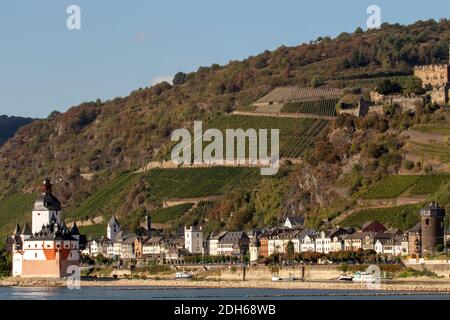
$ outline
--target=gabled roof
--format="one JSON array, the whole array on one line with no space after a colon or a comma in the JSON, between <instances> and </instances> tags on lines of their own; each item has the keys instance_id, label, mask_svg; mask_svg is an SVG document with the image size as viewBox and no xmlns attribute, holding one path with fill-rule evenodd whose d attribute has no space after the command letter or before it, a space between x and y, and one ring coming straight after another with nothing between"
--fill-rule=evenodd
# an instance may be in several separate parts
<instances>
[{"instance_id":1,"label":"gabled roof","mask_svg":"<svg viewBox=\"0 0 450 320\"><path fill-rule=\"evenodd\" d=\"M219 240L219 244L235 244L241 240L249 239L246 233L242 231L238 231L236 232L228 232Z\"/></svg>"},{"instance_id":2,"label":"gabled roof","mask_svg":"<svg viewBox=\"0 0 450 320\"><path fill-rule=\"evenodd\" d=\"M291 225L296 226L303 226L304 224L304 217L300 216L289 216L286 218L286 222L289 221Z\"/></svg>"}]
</instances>

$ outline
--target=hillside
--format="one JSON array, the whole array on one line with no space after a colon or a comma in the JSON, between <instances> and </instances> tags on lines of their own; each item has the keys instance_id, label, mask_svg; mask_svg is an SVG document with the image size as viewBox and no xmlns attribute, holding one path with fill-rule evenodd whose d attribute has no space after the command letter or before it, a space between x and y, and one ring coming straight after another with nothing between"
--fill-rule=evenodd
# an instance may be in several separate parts
<instances>
[{"instance_id":1,"label":"hillside","mask_svg":"<svg viewBox=\"0 0 450 320\"><path fill-rule=\"evenodd\" d=\"M193 120L203 120L207 126L223 129L235 124L245 127L281 127L281 154L287 158L301 158L301 163L286 163L276 177L253 180L241 172L229 188L213 180L202 189L221 194L224 198L196 215L215 228L235 229L274 223L287 214L306 214L310 224L319 224L324 219L355 206L352 201L386 176L399 171L402 166L402 152L409 142L401 133L413 124L420 130L429 130L427 126L449 121L447 110L426 110L416 115L398 114L355 119L341 115L332 121L324 120L265 117L260 118L230 115L233 110L244 111L254 102L276 87L289 85L337 87L352 91L356 86L365 94L384 78L409 79L414 65L432 63L447 63L450 20L436 21L429 20L407 26L383 24L382 29L363 32L343 33L334 39L327 37L294 47L281 47L241 61L233 61L223 66L200 67L197 71L187 74L184 81L173 86L166 83L136 90L128 96L105 101L86 102L47 119L36 121L20 128L15 135L0 148L0 201L10 203L11 196L34 193L43 177L48 176L56 183L55 190L72 218L117 214L123 217L133 215L140 208L159 209L163 197L176 197L178 191L194 191L189 183L184 190L166 187L152 190L152 181L164 178L151 176L157 171L143 175L123 174L137 171L149 162L165 159L171 146L170 135L174 129L192 126ZM335 115L328 106L336 101L293 105L285 106L289 112L309 112L312 105L324 105L321 114ZM13 214L15 209L7 211L0 208L0 217ZM204 195L202 190L181 197ZM4 232L10 225L2 225L0 229Z\"/></svg>"},{"instance_id":2,"label":"hillside","mask_svg":"<svg viewBox=\"0 0 450 320\"><path fill-rule=\"evenodd\" d=\"M19 117L15 117L13 116L9 117L5 115L0 115L0 145L4 144L8 139L14 136L16 132L19 128L32 122L35 119Z\"/></svg>"}]
</instances>

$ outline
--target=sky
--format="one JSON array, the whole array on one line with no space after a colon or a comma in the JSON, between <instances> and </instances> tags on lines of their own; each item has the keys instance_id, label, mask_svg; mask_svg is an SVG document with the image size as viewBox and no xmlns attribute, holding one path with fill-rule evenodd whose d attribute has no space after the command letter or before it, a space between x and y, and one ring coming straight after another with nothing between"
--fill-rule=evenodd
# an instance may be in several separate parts
<instances>
[{"instance_id":1,"label":"sky","mask_svg":"<svg viewBox=\"0 0 450 320\"><path fill-rule=\"evenodd\" d=\"M450 17L450 0L419 1L415 0L313 0L166 0L162 1L144 0L123 1L115 0L14 0L0 3L0 114L35 117L45 117L53 110L63 111L84 101L105 100L128 95L131 91L165 80L170 80L177 71L189 72L197 70L199 66L208 66L214 63L225 64L232 60L240 60L267 50L272 50L282 45L293 46L327 35L333 37L344 31L352 32L358 27L366 28L368 6L374 4L381 8L381 22L409 24L422 19ZM70 30L65 23L70 15L66 11L70 5L77 5L80 9L81 30Z\"/></svg>"}]
</instances>

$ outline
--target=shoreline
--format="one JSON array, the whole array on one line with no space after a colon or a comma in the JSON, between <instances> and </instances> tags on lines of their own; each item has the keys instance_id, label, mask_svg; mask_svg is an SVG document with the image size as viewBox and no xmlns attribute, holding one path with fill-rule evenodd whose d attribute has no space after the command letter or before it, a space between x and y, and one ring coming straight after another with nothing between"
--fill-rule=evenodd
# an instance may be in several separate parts
<instances>
[{"instance_id":1,"label":"shoreline","mask_svg":"<svg viewBox=\"0 0 450 320\"><path fill-rule=\"evenodd\" d=\"M406 292L430 294L450 294L450 280L421 278L407 279L399 279L382 282L380 289L371 289L365 284L348 282L328 281L311 281L273 282L269 280L254 280L242 281L224 280L220 281L208 280L179 280L169 279L163 280L145 279L106 279L81 279L81 287L94 287L127 288L133 290L156 288L212 289L213 288L222 289L265 289L288 290L340 290L369 291L374 290L375 292L384 291L392 292L392 294L401 294ZM67 287L67 280L61 279L18 279L8 278L0 280L0 287L14 287L25 288L29 287L42 288Z\"/></svg>"}]
</instances>

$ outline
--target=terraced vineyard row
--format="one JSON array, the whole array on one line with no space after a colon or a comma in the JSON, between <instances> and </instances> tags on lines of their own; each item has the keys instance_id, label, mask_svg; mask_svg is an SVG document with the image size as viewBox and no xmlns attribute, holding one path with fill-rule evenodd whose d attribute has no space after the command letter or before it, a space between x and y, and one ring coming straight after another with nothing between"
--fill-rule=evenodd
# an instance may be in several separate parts
<instances>
[{"instance_id":1,"label":"terraced vineyard row","mask_svg":"<svg viewBox=\"0 0 450 320\"><path fill-rule=\"evenodd\" d=\"M302 156L304 151L307 147L313 143L314 138L324 130L328 126L329 122L327 120L317 119L311 126L307 127L303 127L299 128L291 138L285 137L280 141L280 147L283 152L281 153L282 157L291 158L296 158ZM297 141L297 143L292 143L292 137Z\"/></svg>"},{"instance_id":2,"label":"terraced vineyard row","mask_svg":"<svg viewBox=\"0 0 450 320\"><path fill-rule=\"evenodd\" d=\"M393 176L389 176L381 181L362 196L363 199L385 199L394 198L405 192L409 196L425 195L434 193L444 184L450 182L450 174L441 174L437 175L412 175L408 176L404 175Z\"/></svg>"},{"instance_id":3,"label":"terraced vineyard row","mask_svg":"<svg viewBox=\"0 0 450 320\"><path fill-rule=\"evenodd\" d=\"M149 171L145 176L149 184L147 191L148 197L155 200L175 198L192 198L219 195L229 190L239 187L250 187L260 180L260 173L259 168L244 168L222 167L213 167L211 168L189 168L167 169L154 169Z\"/></svg>"},{"instance_id":4,"label":"terraced vineyard row","mask_svg":"<svg viewBox=\"0 0 450 320\"><path fill-rule=\"evenodd\" d=\"M298 102L293 102L285 104L281 110L281 112L292 113L296 113L309 114L323 116L336 116L336 104L338 103L338 99L327 99L325 100L304 101Z\"/></svg>"},{"instance_id":5,"label":"terraced vineyard row","mask_svg":"<svg viewBox=\"0 0 450 320\"><path fill-rule=\"evenodd\" d=\"M245 130L250 129L280 129L280 156L296 158L302 156L307 146L311 144L315 137L325 129L330 121L322 119L300 118L284 118L260 116L257 117L253 116L232 115L225 116L215 119L208 124L208 128L216 128L220 130L225 134L225 129L241 129ZM267 145L270 147L270 143Z\"/></svg>"}]
</instances>

